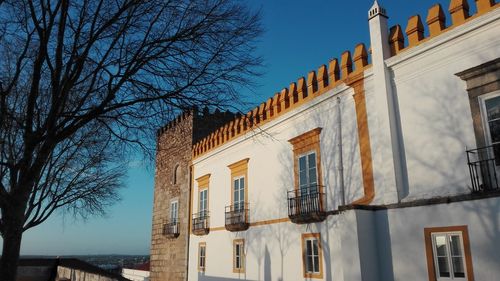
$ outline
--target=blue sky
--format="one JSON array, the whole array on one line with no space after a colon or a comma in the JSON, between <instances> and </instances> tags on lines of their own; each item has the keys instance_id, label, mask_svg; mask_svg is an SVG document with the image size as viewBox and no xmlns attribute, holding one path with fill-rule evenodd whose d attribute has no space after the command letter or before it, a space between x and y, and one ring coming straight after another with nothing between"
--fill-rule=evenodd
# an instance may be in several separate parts
<instances>
[{"instance_id":1,"label":"blue sky","mask_svg":"<svg viewBox=\"0 0 500 281\"><path fill-rule=\"evenodd\" d=\"M372 0L340 1L328 0L252 0L247 1L252 8L261 9L263 14L263 25L266 31L259 42L258 51L265 61L264 75L256 80L256 88L246 93L248 101L256 105L262 102L302 76L306 76L308 71L315 70L322 64L327 64L330 58L340 58L341 53L346 50L353 51L356 44L363 43L369 47L369 37L367 13L373 2ZM129 171L126 186L122 191L123 200L110 208L108 216L103 218L90 218L87 222L74 220L69 216L54 215L45 223L26 232L23 237L21 254L61 255L76 254L149 254L150 243L154 177L152 164L133 160L129 165ZM422 0L380 0L380 4L385 7L389 16L389 26L400 24L404 29L410 16L420 14L424 22L427 15L427 11L433 4L440 3L446 11L450 1ZM472 11L474 7L473 0L468 0Z\"/></svg>"}]
</instances>

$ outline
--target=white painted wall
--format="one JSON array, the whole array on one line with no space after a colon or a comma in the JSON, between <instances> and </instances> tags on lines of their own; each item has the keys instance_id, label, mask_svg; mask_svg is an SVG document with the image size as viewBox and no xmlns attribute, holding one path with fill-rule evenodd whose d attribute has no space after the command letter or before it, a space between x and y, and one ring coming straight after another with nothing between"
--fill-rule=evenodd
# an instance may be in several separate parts
<instances>
[{"instance_id":1,"label":"white painted wall","mask_svg":"<svg viewBox=\"0 0 500 281\"><path fill-rule=\"evenodd\" d=\"M122 275L123 277L133 281L149 281L150 273L149 271L140 270L124 268L122 270Z\"/></svg>"},{"instance_id":2,"label":"white painted wall","mask_svg":"<svg viewBox=\"0 0 500 281\"><path fill-rule=\"evenodd\" d=\"M106 277L101 275L87 272L83 270L65 267L63 266L58 266L57 271L57 275L56 280L60 280L83 281L114 281L118 279Z\"/></svg>"},{"instance_id":3,"label":"white painted wall","mask_svg":"<svg viewBox=\"0 0 500 281\"><path fill-rule=\"evenodd\" d=\"M204 236L191 236L189 268L189 280L303 280L302 252L301 239L303 233L320 233L322 246L324 275L325 280L342 280L342 259L329 257L333 254L342 251L340 243L338 226L344 218L343 216L334 216L322 223L308 225L298 225L288 222L252 227L247 231L235 233L225 231L216 231ZM246 264L246 270L245 274L232 273L232 262L233 240L238 238L245 238ZM197 272L198 242L206 242L206 271L202 272ZM351 248L343 243L344 251L351 253Z\"/></svg>"},{"instance_id":4,"label":"white painted wall","mask_svg":"<svg viewBox=\"0 0 500 281\"><path fill-rule=\"evenodd\" d=\"M454 74L500 57L500 9L496 11L485 15L445 33L440 36L391 58L387 61L393 76L393 90L398 98L401 117L409 184L409 196L404 200L409 200L469 192L470 183L465 152L465 147L476 148L469 102L465 82Z\"/></svg>"},{"instance_id":5,"label":"white painted wall","mask_svg":"<svg viewBox=\"0 0 500 281\"><path fill-rule=\"evenodd\" d=\"M410 277L414 280L425 280L428 273L427 269L424 238L424 228L433 227L467 225L469 234L475 280L497 280L500 273L500 242L498 238L500 234L500 198L493 198L454 203L389 210L376 212L377 225L381 225L377 239L380 246L385 245L385 254L380 252L380 260L392 261L393 280L406 280ZM390 271L387 266L379 267L384 270L384 274L380 280L390 280ZM387 228L382 227L384 221L387 222ZM390 240L390 245L384 242Z\"/></svg>"}]
</instances>

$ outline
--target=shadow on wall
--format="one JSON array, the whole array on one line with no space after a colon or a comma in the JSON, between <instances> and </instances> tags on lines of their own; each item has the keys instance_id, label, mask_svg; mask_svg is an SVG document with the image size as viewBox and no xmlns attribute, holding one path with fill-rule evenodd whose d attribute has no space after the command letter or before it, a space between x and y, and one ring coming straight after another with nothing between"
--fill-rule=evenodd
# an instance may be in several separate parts
<instances>
[{"instance_id":1,"label":"shadow on wall","mask_svg":"<svg viewBox=\"0 0 500 281\"><path fill-rule=\"evenodd\" d=\"M271 280L271 260L269 251L267 245L265 247L264 264L264 280Z\"/></svg>"},{"instance_id":2,"label":"shadow on wall","mask_svg":"<svg viewBox=\"0 0 500 281\"><path fill-rule=\"evenodd\" d=\"M382 210L384 211L379 211L374 214L375 220L376 241L377 261L379 276L379 280L390 281L394 281L394 272L392 260L393 260L391 242L391 235L387 210Z\"/></svg>"},{"instance_id":3,"label":"shadow on wall","mask_svg":"<svg viewBox=\"0 0 500 281\"><path fill-rule=\"evenodd\" d=\"M416 79L403 83L399 82L400 87L393 87L394 95L398 97L401 113L401 124L405 147L409 189L407 193L409 200L417 198L425 198L450 195L460 193L466 193L470 190L465 149L475 144L469 101L464 82L450 73L455 80L442 79L437 83L421 83L420 79ZM409 95L413 93L418 93L418 99L414 96ZM409 88L415 89L408 93Z\"/></svg>"},{"instance_id":4,"label":"shadow on wall","mask_svg":"<svg viewBox=\"0 0 500 281\"><path fill-rule=\"evenodd\" d=\"M500 219L498 215L500 212L500 199L483 199L480 206L474 206L473 201L468 204L464 204L464 210L476 215L470 218L480 225L480 231L485 235L487 239L476 239L472 233L474 230L469 229L470 240L473 241L471 247L472 256L474 257L473 264L483 265L486 268L497 268L500 261L500 243L491 243L494 241L498 241L498 237L500 237ZM498 278L497 276L492 276L492 274L496 274L497 272L492 271L488 273L483 271L483 274L490 274L491 280ZM480 256L474 253L481 253Z\"/></svg>"}]
</instances>

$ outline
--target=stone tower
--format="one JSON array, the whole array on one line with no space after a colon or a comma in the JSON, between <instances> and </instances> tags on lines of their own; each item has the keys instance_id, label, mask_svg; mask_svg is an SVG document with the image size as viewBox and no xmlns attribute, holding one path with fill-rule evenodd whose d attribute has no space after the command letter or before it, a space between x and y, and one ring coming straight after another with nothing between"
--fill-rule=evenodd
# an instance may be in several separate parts
<instances>
[{"instance_id":1,"label":"stone tower","mask_svg":"<svg viewBox=\"0 0 500 281\"><path fill-rule=\"evenodd\" d=\"M156 160L151 248L151 281L184 281L187 277L188 253L190 226L189 208L190 209L191 168L192 150L193 144L224 124L234 119L235 115L229 112L219 112L209 113L207 108L201 114L195 109L185 112L159 130L158 129ZM172 220L172 217L177 217L177 220ZM177 208L177 212L171 210Z\"/></svg>"}]
</instances>

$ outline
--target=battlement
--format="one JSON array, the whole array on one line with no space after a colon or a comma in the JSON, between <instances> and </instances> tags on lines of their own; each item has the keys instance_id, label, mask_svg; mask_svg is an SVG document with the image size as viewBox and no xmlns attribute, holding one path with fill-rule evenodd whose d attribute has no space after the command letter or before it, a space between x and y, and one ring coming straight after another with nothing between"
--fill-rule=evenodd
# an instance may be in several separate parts
<instances>
[{"instance_id":1,"label":"battlement","mask_svg":"<svg viewBox=\"0 0 500 281\"><path fill-rule=\"evenodd\" d=\"M451 25L446 27L446 16L445 11L439 3L429 8L425 22L422 21L422 17L418 15L411 16L408 20L404 34L400 24L390 27L389 43L392 57L413 47L417 46L439 35L493 10L500 7L500 3L495 4L495 0L473 0L476 10L476 14L469 14L470 8L468 0L451 0L448 9L448 14L451 18ZM427 28L428 33L424 33Z\"/></svg>"},{"instance_id":2,"label":"battlement","mask_svg":"<svg viewBox=\"0 0 500 281\"><path fill-rule=\"evenodd\" d=\"M165 132L176 128L180 124L184 122L188 119L193 119L193 143L204 137L211 131L215 130L214 125L216 128L240 115L229 111L221 111L217 109L213 112L209 111L208 107L204 107L201 113L197 107L192 108L184 111L171 121L164 125L164 126L157 130L157 138Z\"/></svg>"},{"instance_id":3,"label":"battlement","mask_svg":"<svg viewBox=\"0 0 500 281\"><path fill-rule=\"evenodd\" d=\"M331 59L327 65L321 65L317 71L309 71L307 78L301 77L295 82L291 83L288 88L284 88L279 92L244 115L238 116L233 120L225 124L198 142L193 147L193 157L195 158L202 155L215 148L220 146L237 137L244 134L309 101L325 93L329 90L343 83L352 76L361 73L370 66L369 61L369 55L364 44L358 44L355 48L352 57L350 51L343 52L340 61L340 65L337 58Z\"/></svg>"}]
</instances>

